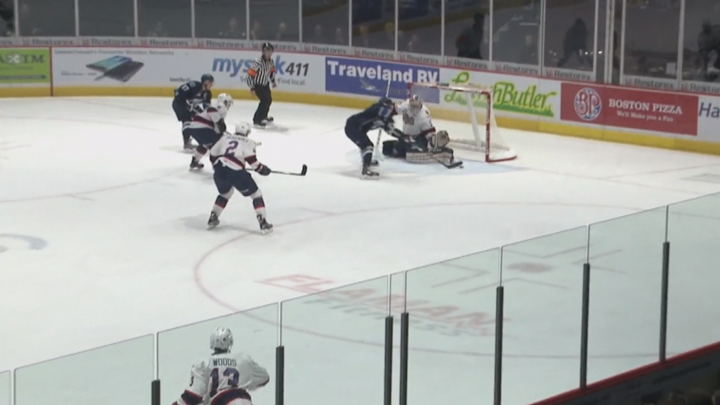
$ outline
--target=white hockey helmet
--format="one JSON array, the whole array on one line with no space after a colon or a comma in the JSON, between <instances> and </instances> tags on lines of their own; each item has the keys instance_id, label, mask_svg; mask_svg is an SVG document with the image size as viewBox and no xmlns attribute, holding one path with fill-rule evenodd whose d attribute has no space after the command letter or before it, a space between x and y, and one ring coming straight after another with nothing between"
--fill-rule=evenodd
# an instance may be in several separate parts
<instances>
[{"instance_id":1,"label":"white hockey helmet","mask_svg":"<svg viewBox=\"0 0 720 405\"><path fill-rule=\"evenodd\" d=\"M421 98L416 94L415 94L410 97L408 101L411 109L411 111L415 112L419 111L422 107L423 106Z\"/></svg>"},{"instance_id":2,"label":"white hockey helmet","mask_svg":"<svg viewBox=\"0 0 720 405\"><path fill-rule=\"evenodd\" d=\"M249 135L251 131L251 125L248 123L239 123L235 125L235 130L234 134L237 135L245 136L249 136Z\"/></svg>"},{"instance_id":3,"label":"white hockey helmet","mask_svg":"<svg viewBox=\"0 0 720 405\"><path fill-rule=\"evenodd\" d=\"M219 95L217 99L217 104L219 105L223 105L228 111L234 102L232 97L229 94L223 93Z\"/></svg>"},{"instance_id":4,"label":"white hockey helmet","mask_svg":"<svg viewBox=\"0 0 720 405\"><path fill-rule=\"evenodd\" d=\"M232 333L229 329L224 327L220 327L211 333L210 338L210 348L217 351L229 351L233 344L233 338Z\"/></svg>"}]
</instances>

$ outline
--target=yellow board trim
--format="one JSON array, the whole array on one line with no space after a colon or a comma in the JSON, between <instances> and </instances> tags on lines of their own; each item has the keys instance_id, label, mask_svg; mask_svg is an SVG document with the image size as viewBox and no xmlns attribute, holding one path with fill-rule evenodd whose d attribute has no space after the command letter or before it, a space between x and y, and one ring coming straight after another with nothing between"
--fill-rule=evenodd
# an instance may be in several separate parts
<instances>
[{"instance_id":1,"label":"yellow board trim","mask_svg":"<svg viewBox=\"0 0 720 405\"><path fill-rule=\"evenodd\" d=\"M708 154L720 155L720 143L627 132L601 128L592 128L557 122L551 122L529 119L497 117L499 127L541 132L594 140ZM104 87L79 86L75 87L56 87L53 95L66 97L83 96L130 96L147 97L151 96L170 97L175 87ZM311 94L273 91L273 99L277 101L358 109L365 108L368 104L368 100L364 98L326 94ZM0 97L41 96L49 96L49 89L21 88L0 88ZM432 113L434 118L455 121L468 122L467 113L463 111L434 108ZM213 92L217 94L224 92L230 94L234 99L248 100L252 99L249 90L233 90L214 88Z\"/></svg>"},{"instance_id":2,"label":"yellow board trim","mask_svg":"<svg viewBox=\"0 0 720 405\"><path fill-rule=\"evenodd\" d=\"M44 87L0 87L0 98L7 98L30 97L47 97L51 96L51 88L48 86Z\"/></svg>"}]
</instances>

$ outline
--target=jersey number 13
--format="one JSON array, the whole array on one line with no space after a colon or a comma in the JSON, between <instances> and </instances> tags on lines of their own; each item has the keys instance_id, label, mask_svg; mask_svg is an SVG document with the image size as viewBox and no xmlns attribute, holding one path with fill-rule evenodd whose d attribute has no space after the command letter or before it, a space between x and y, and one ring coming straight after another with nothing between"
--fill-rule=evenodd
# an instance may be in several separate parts
<instances>
[{"instance_id":1,"label":"jersey number 13","mask_svg":"<svg viewBox=\"0 0 720 405\"><path fill-rule=\"evenodd\" d=\"M233 388L237 388L238 383L239 379L239 370L232 368L226 368L220 377L220 372L218 368L213 368L210 375L211 381L211 385L210 396L211 398L215 396L220 388L222 389ZM221 384L221 379L227 379L227 384Z\"/></svg>"}]
</instances>

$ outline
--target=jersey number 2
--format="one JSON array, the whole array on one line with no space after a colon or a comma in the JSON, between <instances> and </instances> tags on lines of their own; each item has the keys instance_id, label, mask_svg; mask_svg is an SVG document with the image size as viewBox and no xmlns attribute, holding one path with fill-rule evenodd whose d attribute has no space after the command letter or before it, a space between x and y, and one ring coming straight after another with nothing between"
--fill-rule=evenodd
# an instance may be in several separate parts
<instances>
[{"instance_id":1,"label":"jersey number 2","mask_svg":"<svg viewBox=\"0 0 720 405\"><path fill-rule=\"evenodd\" d=\"M232 368L228 368L224 371L223 375L228 378L228 386L232 388L236 388L239 380L239 370ZM220 382L219 369L215 367L211 372L211 387L210 396L211 398L215 396L219 387Z\"/></svg>"},{"instance_id":2,"label":"jersey number 2","mask_svg":"<svg viewBox=\"0 0 720 405\"><path fill-rule=\"evenodd\" d=\"M229 142L224 154L226 155L230 155L234 154L234 153L237 148L239 144L238 141L231 141Z\"/></svg>"}]
</instances>

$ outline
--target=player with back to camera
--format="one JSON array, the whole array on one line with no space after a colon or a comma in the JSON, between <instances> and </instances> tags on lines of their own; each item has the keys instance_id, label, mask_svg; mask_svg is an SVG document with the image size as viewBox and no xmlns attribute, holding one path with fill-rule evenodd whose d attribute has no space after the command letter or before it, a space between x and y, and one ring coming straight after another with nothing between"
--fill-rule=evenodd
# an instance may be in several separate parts
<instances>
[{"instance_id":1,"label":"player with back to camera","mask_svg":"<svg viewBox=\"0 0 720 405\"><path fill-rule=\"evenodd\" d=\"M408 99L396 105L396 111L403 116L403 130L401 135L397 130L391 135L396 136L397 140L390 140L383 142L383 155L391 157L404 158L411 162L417 163L428 162L434 162L438 159L446 160L452 162L454 153L452 149L446 147L450 140L447 131L436 131L432 121L431 114L418 95L413 95Z\"/></svg>"},{"instance_id":2,"label":"player with back to camera","mask_svg":"<svg viewBox=\"0 0 720 405\"><path fill-rule=\"evenodd\" d=\"M208 228L212 229L219 225L219 218L236 188L243 196L252 198L253 205L260 228L263 233L268 233L272 231L273 226L267 222L266 217L265 203L261 192L251 175L246 169L246 164L261 175L266 176L271 173L271 169L257 161L256 150L257 143L248 137L251 131L250 124L242 123L237 125L233 134L225 133L210 151L210 157L214 164L214 181L219 194L217 197L208 221Z\"/></svg>"},{"instance_id":3,"label":"player with back to camera","mask_svg":"<svg viewBox=\"0 0 720 405\"><path fill-rule=\"evenodd\" d=\"M231 331L227 328L218 328L210 336L210 348L214 351L208 359L200 361L192 366L190 383L181 396L173 405L199 405L205 403L216 405L252 405L251 395L247 391L253 391L266 385L270 378L266 369L260 366L248 355L241 353L230 354L233 343L233 337Z\"/></svg>"},{"instance_id":4,"label":"player with back to camera","mask_svg":"<svg viewBox=\"0 0 720 405\"><path fill-rule=\"evenodd\" d=\"M394 122L393 118L397 113L395 103L390 99L386 97L382 97L375 103L361 112L353 115L347 119L345 129L346 136L357 145L361 152L362 162L362 168L361 177L365 179L377 179L379 174L369 167L378 164L372 158L374 150L374 145L367 135L368 131L375 129L382 129L389 134L398 137L403 134L394 128Z\"/></svg>"},{"instance_id":5,"label":"player with back to camera","mask_svg":"<svg viewBox=\"0 0 720 405\"><path fill-rule=\"evenodd\" d=\"M190 165L190 170L197 170L201 169L205 166L200 162L203 157L208 151L220 138L227 128L224 120L227 115L229 109L233 104L233 100L230 95L223 93L218 96L217 102L214 106L208 103L198 103L193 106L192 120L186 124L183 131L183 135L191 137L197 141L198 145L194 152Z\"/></svg>"},{"instance_id":6,"label":"player with back to camera","mask_svg":"<svg viewBox=\"0 0 720 405\"><path fill-rule=\"evenodd\" d=\"M211 89L214 83L214 79L212 75L208 74L203 74L200 81L189 81L178 87L174 92L174 96L172 106L178 121L183 124L183 129L186 123L192 120L192 108L195 103L210 103L212 99ZM185 150L192 150L193 146L189 136L183 132L183 146Z\"/></svg>"}]
</instances>

